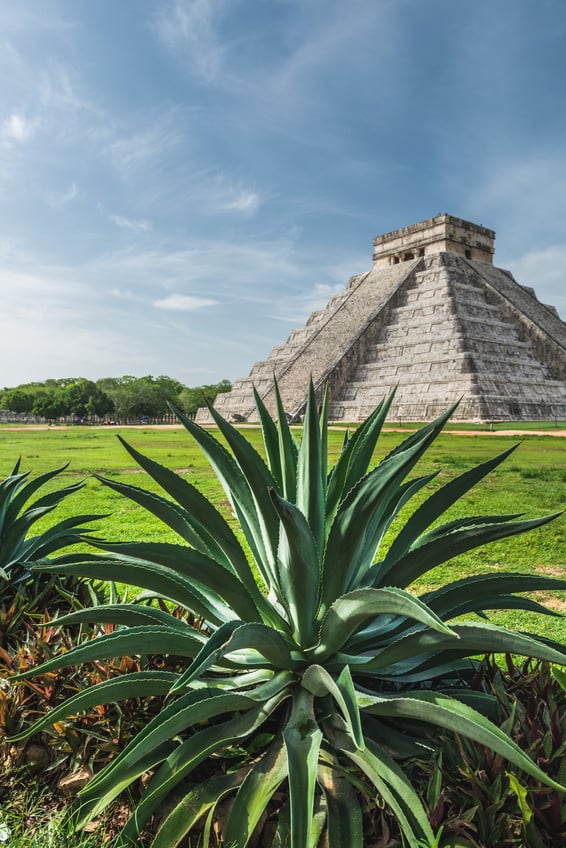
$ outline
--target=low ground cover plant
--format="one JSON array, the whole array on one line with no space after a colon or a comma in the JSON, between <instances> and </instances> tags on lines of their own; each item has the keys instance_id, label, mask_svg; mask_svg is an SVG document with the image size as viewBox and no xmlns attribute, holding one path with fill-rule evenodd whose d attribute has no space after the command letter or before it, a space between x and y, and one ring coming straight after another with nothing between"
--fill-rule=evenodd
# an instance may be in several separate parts
<instances>
[{"instance_id":1,"label":"low ground cover plant","mask_svg":"<svg viewBox=\"0 0 566 848\"><path fill-rule=\"evenodd\" d=\"M193 485L124 442L127 450L165 494L104 477L107 486L148 510L179 537L179 542L95 542L102 553L65 555L37 567L38 572L125 583L142 589L136 602L79 610L60 619L60 624L106 623L116 627L19 676L20 680L78 664L123 655L184 657L182 669L143 667L77 694L17 737L21 739L96 704L154 695L165 698L158 713L82 791L72 818L81 829L145 773L152 775L118 841L128 846L173 796L175 800L152 840L154 848L175 847L199 823L204 846L220 810L224 845L247 846L271 804L279 811L271 844L305 848L325 839L330 848L363 845L363 792L370 792L390 809L410 848L439 844L424 806L399 762L433 744L422 728L430 724L480 744L558 792L564 787L531 759L495 722L497 695L470 687L475 655L504 651L565 665L564 646L497 626L486 619L486 610L501 608L546 612L543 606L518 593L564 589L566 582L555 577L497 571L463 577L419 595L408 590L418 579L452 557L543 525L555 516L529 519L513 514L450 518L446 513L512 451L487 460L422 496L437 474L409 476L448 420L451 411L407 437L374 468L368 470L391 402L388 398L344 443L334 467L327 473L327 402L319 403L312 386L300 444L288 425L280 403L276 425L257 396L266 462L239 431L211 409L223 442L182 415L178 417L206 455L220 481L242 532L243 544L220 512ZM185 607L187 618L171 615L168 603ZM405 509L418 494L420 503L412 512Z\"/></svg>"},{"instance_id":2,"label":"low ground cover plant","mask_svg":"<svg viewBox=\"0 0 566 848\"><path fill-rule=\"evenodd\" d=\"M472 743L469 739L440 731L435 740L437 753L431 758L416 758L410 765L411 776L417 785L420 797L425 799L433 827L441 825L446 843L483 848L541 848L566 844L566 794L546 785L535 777L512 768L506 760L485 746ZM552 777L564 784L566 777L566 693L555 678L565 673L561 670L531 659L519 661L507 654L503 659L487 656L477 667L477 672L470 685L473 689L494 696L498 705L497 724Z\"/></svg>"}]
</instances>

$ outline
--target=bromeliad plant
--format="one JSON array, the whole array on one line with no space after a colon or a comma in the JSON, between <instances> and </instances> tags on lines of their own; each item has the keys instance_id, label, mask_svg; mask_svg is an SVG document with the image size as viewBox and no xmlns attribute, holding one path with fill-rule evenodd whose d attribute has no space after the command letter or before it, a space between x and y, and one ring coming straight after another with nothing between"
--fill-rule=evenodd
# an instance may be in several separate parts
<instances>
[{"instance_id":1,"label":"bromeliad plant","mask_svg":"<svg viewBox=\"0 0 566 848\"><path fill-rule=\"evenodd\" d=\"M81 793L75 820L81 828L147 771L153 774L121 836L121 844L132 842L171 794L182 794L153 839L153 848L172 848L204 817L204 845L218 804L233 797L223 833L224 844L245 848L270 801L286 785L289 802L281 808L274 844L306 848L325 838L330 848L363 846L362 813L357 787L368 786L393 811L408 846L437 845L423 806L396 759L419 751L418 731L425 723L456 732L491 749L550 786L561 789L486 716L494 700L464 687L472 656L489 652L510 652L566 664L564 647L498 627L484 620L463 622L460 617L494 608L518 607L543 612L545 608L515 593L566 588L566 581L546 577L497 573L466 577L418 597L407 588L430 569L472 548L543 525L554 516L526 520L517 515L481 516L440 522L446 511L508 455L508 451L438 488L407 517L406 506L435 476L408 477L453 410L411 435L374 468L368 471L391 400L387 398L344 444L335 466L327 473L327 397L319 414L312 385L300 445L288 425L279 397L277 425L256 395L267 464L235 427L210 410L228 449L209 432L177 412L179 418L206 454L224 488L245 539L245 548L216 508L189 483L124 443L129 453L162 488L167 497L107 479L102 482L149 510L180 535L179 544L153 542L97 543L103 554L65 556L48 566L60 573L127 583L144 589L141 602L72 613L60 622L112 622L120 627L42 665L40 672L120 654L163 654L187 658L184 671L143 671L106 681L75 697L36 724L31 732L93 705L132 696L167 695L161 711ZM249 746L237 769L221 769L192 784L196 768L210 757ZM181 621L151 602L152 596L186 606L199 623Z\"/></svg>"}]
</instances>

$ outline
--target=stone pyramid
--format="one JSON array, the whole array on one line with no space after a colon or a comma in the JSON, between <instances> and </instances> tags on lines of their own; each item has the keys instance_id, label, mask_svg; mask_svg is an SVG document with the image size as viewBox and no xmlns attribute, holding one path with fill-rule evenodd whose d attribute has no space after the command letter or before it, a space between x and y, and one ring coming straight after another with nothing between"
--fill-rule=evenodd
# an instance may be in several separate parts
<instances>
[{"instance_id":1,"label":"stone pyramid","mask_svg":"<svg viewBox=\"0 0 566 848\"><path fill-rule=\"evenodd\" d=\"M286 414L292 419L299 419L305 407L307 388L311 377L320 396L326 383L330 386L330 420L353 422L364 419L394 387L398 388L389 419L412 421L429 421L457 399L461 400L454 419L473 421L566 419L566 325L553 307L540 303L532 288L518 284L509 272L493 266L494 231L442 213L431 219L375 238L373 270L350 279L347 289L332 298L324 310L312 314L304 327L293 331L285 344L274 347L266 361L255 363L248 377L236 380L230 393L218 395L215 406L223 416L236 421L257 421L253 395L254 385L270 412L275 413L273 377L277 379ZM210 418L206 409L198 411L197 420L205 424Z\"/></svg>"}]
</instances>

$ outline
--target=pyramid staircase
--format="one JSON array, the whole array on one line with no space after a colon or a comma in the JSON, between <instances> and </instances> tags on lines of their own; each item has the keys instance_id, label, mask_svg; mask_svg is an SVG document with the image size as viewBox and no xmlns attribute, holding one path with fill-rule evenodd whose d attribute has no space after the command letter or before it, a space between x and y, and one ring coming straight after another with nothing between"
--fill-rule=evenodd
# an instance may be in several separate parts
<instances>
[{"instance_id":1,"label":"pyramid staircase","mask_svg":"<svg viewBox=\"0 0 566 848\"><path fill-rule=\"evenodd\" d=\"M272 415L275 411L273 380L275 375L288 417L299 418L304 409L310 377L320 394L326 384L330 386L330 420L352 422L364 419L393 388L397 389L390 417L408 421L430 420L456 400L461 400L454 418L473 421L566 419L566 326L553 308L538 302L533 290L519 285L508 272L492 266L493 231L444 215L376 239L375 265L371 272L351 279L346 290L332 298L325 309L313 314L303 328L293 331L285 344L274 347L268 359L253 366L250 376L236 381L230 393L219 395L214 408L231 420L256 420L253 392L254 385ZM200 410L196 420L205 423L211 419L206 410Z\"/></svg>"}]
</instances>

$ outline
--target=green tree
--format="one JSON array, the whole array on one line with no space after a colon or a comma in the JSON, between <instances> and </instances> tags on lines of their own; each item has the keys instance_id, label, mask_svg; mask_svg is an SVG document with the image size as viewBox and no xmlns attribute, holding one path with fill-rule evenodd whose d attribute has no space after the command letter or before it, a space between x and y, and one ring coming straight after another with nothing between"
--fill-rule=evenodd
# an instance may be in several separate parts
<instances>
[{"instance_id":1,"label":"green tree","mask_svg":"<svg viewBox=\"0 0 566 848\"><path fill-rule=\"evenodd\" d=\"M10 389L4 390L0 403L3 409L16 413L27 413L32 411L34 398L32 394L19 388Z\"/></svg>"},{"instance_id":2,"label":"green tree","mask_svg":"<svg viewBox=\"0 0 566 848\"><path fill-rule=\"evenodd\" d=\"M82 418L92 415L102 416L110 412L114 409L114 405L110 397L92 381L84 379L80 379L64 387L64 394L65 400L70 412Z\"/></svg>"},{"instance_id":3,"label":"green tree","mask_svg":"<svg viewBox=\"0 0 566 848\"><path fill-rule=\"evenodd\" d=\"M68 412L68 408L65 403L61 392L57 391L51 391L49 392L44 392L36 396L34 400L32 411L35 415L42 417L50 421L54 421L64 415Z\"/></svg>"},{"instance_id":4,"label":"green tree","mask_svg":"<svg viewBox=\"0 0 566 848\"><path fill-rule=\"evenodd\" d=\"M205 399L212 403L219 393L227 392L231 390L232 385L229 380L225 379L216 384L207 384L193 388L185 387L179 394L177 403L182 410L187 414L194 415L200 407L205 406Z\"/></svg>"}]
</instances>

